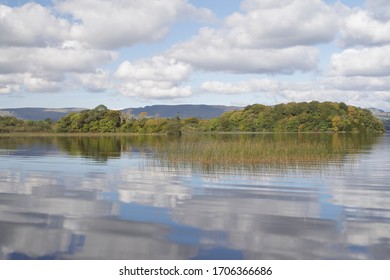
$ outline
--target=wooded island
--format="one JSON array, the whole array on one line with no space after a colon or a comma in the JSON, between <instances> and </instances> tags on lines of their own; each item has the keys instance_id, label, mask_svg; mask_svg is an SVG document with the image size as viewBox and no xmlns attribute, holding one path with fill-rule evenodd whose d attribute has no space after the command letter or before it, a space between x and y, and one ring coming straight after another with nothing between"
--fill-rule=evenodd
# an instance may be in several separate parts
<instances>
[{"instance_id":1,"label":"wooded island","mask_svg":"<svg viewBox=\"0 0 390 280\"><path fill-rule=\"evenodd\" d=\"M384 132L384 125L380 120L373 116L369 110L360 108L343 103L311 101L307 102L280 104L273 106L268 106L259 104L249 105L241 110L229 111L216 118L210 119L201 119L193 117L181 119L179 115L173 118L160 118L156 116L148 116L145 112L135 116L130 113L123 114L119 111L108 109L105 105L100 105L93 109L70 113L56 122L49 119L37 121L23 120L8 116L0 117L0 133L25 132L81 133L113 133L117 132L134 133L179 135L182 133L210 132Z\"/></svg>"}]
</instances>

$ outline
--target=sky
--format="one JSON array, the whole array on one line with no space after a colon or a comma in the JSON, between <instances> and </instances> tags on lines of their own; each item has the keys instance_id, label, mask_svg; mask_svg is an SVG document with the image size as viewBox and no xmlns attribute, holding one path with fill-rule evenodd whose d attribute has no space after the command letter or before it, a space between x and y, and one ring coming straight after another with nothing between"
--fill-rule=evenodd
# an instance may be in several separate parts
<instances>
[{"instance_id":1,"label":"sky","mask_svg":"<svg viewBox=\"0 0 390 280\"><path fill-rule=\"evenodd\" d=\"M34 0L0 0L0 108L39 107L57 108L70 107L94 108L101 103L112 109L162 104L206 104L244 106L256 103L271 105L280 103L318 100L341 102L365 108L374 107L390 112L390 1L386 0L212 0Z\"/></svg>"}]
</instances>

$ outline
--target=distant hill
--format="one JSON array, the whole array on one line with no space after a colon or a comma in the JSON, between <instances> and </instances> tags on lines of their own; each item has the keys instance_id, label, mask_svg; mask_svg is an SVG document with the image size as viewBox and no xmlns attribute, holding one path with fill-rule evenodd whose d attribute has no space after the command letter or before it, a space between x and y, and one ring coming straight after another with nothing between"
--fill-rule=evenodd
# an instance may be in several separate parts
<instances>
[{"instance_id":1,"label":"distant hill","mask_svg":"<svg viewBox=\"0 0 390 280\"><path fill-rule=\"evenodd\" d=\"M124 113L129 113L137 117L141 112L146 112L148 116L166 118L170 118L179 115L180 118L196 117L204 119L209 119L213 118L218 117L225 112L234 110L243 109L240 107L233 106L211 105L155 105L138 108L129 108L121 110Z\"/></svg>"},{"instance_id":2,"label":"distant hill","mask_svg":"<svg viewBox=\"0 0 390 280\"><path fill-rule=\"evenodd\" d=\"M390 112L385 112L382 110L375 108L369 108L369 109L374 116L375 116L383 122L386 130L389 131L390 131Z\"/></svg>"},{"instance_id":3,"label":"distant hill","mask_svg":"<svg viewBox=\"0 0 390 280\"><path fill-rule=\"evenodd\" d=\"M148 116L166 118L174 117L178 114L180 118L195 117L207 119L218 117L225 112L240 109L241 107L212 105L155 105L136 108L127 108L120 111L124 113L129 113L137 117L142 112L146 112ZM26 120L38 120L51 119L56 121L72 112L78 112L87 109L83 108L61 108L57 109L49 108L7 108L5 109L0 109L0 116L11 116Z\"/></svg>"},{"instance_id":4,"label":"distant hill","mask_svg":"<svg viewBox=\"0 0 390 280\"><path fill-rule=\"evenodd\" d=\"M369 108L369 109L372 113L374 115L377 117L385 120L390 119L390 112L385 112L382 110L375 108Z\"/></svg>"},{"instance_id":5,"label":"distant hill","mask_svg":"<svg viewBox=\"0 0 390 280\"><path fill-rule=\"evenodd\" d=\"M0 109L0 116L12 116L20 119L27 120L40 120L51 119L55 121L72 112L78 112L86 109L82 108L9 108L5 109Z\"/></svg>"}]
</instances>

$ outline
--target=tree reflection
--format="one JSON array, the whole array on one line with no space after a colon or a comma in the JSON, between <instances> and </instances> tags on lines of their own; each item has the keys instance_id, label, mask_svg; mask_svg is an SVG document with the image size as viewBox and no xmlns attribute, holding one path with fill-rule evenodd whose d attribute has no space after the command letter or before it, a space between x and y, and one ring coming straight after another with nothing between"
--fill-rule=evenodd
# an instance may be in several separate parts
<instances>
[{"instance_id":1,"label":"tree reflection","mask_svg":"<svg viewBox=\"0 0 390 280\"><path fill-rule=\"evenodd\" d=\"M123 153L137 153L145 157L152 157L164 166L182 166L199 167L205 170L212 170L220 168L257 168L261 165L268 164L275 164L279 165L288 163L303 166L309 163L324 163L333 161L341 161L346 155L358 153L364 150L371 149L373 145L381 141L381 136L375 136L367 134L337 134L315 133L267 133L263 134L209 134L185 135L180 138L173 138L164 136L148 135L104 135L82 136L78 135L60 136L0 137L0 149L16 152L20 155L44 155L51 152L61 151L69 155L91 159L98 162L105 162L109 159L120 158Z\"/></svg>"}]
</instances>

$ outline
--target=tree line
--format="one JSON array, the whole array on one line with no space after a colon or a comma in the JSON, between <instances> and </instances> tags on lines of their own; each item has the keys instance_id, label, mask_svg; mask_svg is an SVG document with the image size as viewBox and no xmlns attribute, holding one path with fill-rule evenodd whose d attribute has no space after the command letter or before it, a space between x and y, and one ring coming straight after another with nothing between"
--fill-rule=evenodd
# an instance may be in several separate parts
<instances>
[{"instance_id":1,"label":"tree line","mask_svg":"<svg viewBox=\"0 0 390 280\"><path fill-rule=\"evenodd\" d=\"M135 116L131 114L109 109L105 105L100 105L93 109L70 113L56 122L49 119L41 121L21 120L14 117L0 117L0 132L46 132L69 133L112 133L119 132L132 133L181 135L181 133L200 132L384 132L384 126L382 122L372 115L371 111L342 103L313 101L307 102L280 104L273 106L257 104L250 105L241 110L229 111L216 118L210 119L201 119L194 117L182 119L178 116L170 118L149 117L145 112Z\"/></svg>"}]
</instances>

